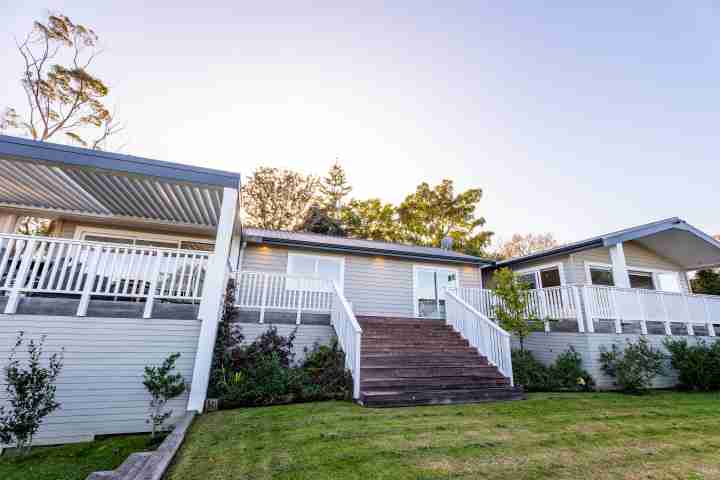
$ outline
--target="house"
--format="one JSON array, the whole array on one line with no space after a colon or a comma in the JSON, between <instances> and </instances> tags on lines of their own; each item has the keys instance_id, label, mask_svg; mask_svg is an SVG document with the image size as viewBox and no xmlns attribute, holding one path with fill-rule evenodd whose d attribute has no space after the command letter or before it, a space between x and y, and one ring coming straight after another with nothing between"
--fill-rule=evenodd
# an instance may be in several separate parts
<instances>
[{"instance_id":1,"label":"house","mask_svg":"<svg viewBox=\"0 0 720 480\"><path fill-rule=\"evenodd\" d=\"M83 440L99 434L145 431L146 395L140 381L144 365L158 363L171 352L181 352L178 368L191 385L189 394L170 405L177 412L204 409L211 358L227 278L234 278L239 327L249 341L274 324L282 334L297 330L296 354L302 357L304 347L338 338L353 376L355 401L369 407L479 401L522 398L522 390L514 386L510 353L512 338L491 319L497 299L488 287L496 268L511 267L533 286L531 313L540 318L540 328L527 343L546 362L569 345L580 350L590 365L597 346L641 334L660 339L666 335L713 336L720 316L715 297L691 295L685 273L700 267L720 265L720 244L677 218L598 237L526 257L498 262L443 249L302 233L243 228L238 217L240 174L0 136L0 312L0 357L7 354L19 330L33 336L48 334L48 350L65 347L66 366L57 391L64 408L49 418L38 439L47 442ZM24 214L54 219L52 232L46 238L14 234L18 218Z\"/></svg>"}]
</instances>

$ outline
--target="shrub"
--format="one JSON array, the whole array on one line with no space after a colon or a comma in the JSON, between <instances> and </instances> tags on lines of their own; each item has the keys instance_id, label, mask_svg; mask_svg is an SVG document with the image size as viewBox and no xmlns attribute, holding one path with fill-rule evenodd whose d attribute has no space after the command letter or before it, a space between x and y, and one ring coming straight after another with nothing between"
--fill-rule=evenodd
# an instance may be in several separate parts
<instances>
[{"instance_id":1,"label":"shrub","mask_svg":"<svg viewBox=\"0 0 720 480\"><path fill-rule=\"evenodd\" d=\"M686 388L706 391L720 388L720 340L708 345L704 340L699 340L696 345L689 345L686 339L668 339L663 342L671 356L671 366L678 371L680 385Z\"/></svg>"},{"instance_id":2,"label":"shrub","mask_svg":"<svg viewBox=\"0 0 720 480\"><path fill-rule=\"evenodd\" d=\"M335 400L350 399L352 395L353 381L351 374L345 367L345 355L335 338L330 345L315 345L311 351L306 351L306 357L303 363L296 371L294 386L296 388L295 392L299 400L304 401Z\"/></svg>"},{"instance_id":3,"label":"shrub","mask_svg":"<svg viewBox=\"0 0 720 480\"><path fill-rule=\"evenodd\" d=\"M209 383L208 388L208 397L213 398L219 398L224 393L224 389L227 384L225 376L226 372L229 371L231 362L231 352L241 344L244 338L237 328L234 328L233 321L237 314L237 309L235 306L235 290L236 284L233 278L227 282L223 306L223 314L218 327L214 349Z\"/></svg>"},{"instance_id":4,"label":"shrub","mask_svg":"<svg viewBox=\"0 0 720 480\"><path fill-rule=\"evenodd\" d=\"M258 406L290 402L289 392L290 370L282 365L279 354L275 351L265 354L257 354L251 368L235 372L231 375L223 400L223 407L240 406Z\"/></svg>"},{"instance_id":5,"label":"shrub","mask_svg":"<svg viewBox=\"0 0 720 480\"><path fill-rule=\"evenodd\" d=\"M272 326L248 346L240 346L233 348L229 351L230 359L230 368L234 371L253 370L258 362L263 361L269 354L277 354L277 359L282 368L289 369L294 360L294 354L293 350L297 329L296 329L287 337L279 335L276 327Z\"/></svg>"},{"instance_id":6,"label":"shrub","mask_svg":"<svg viewBox=\"0 0 720 480\"><path fill-rule=\"evenodd\" d=\"M571 347L567 351L559 355L553 364L546 366L540 362L528 351L516 350L512 351L513 372L516 383L523 386L528 392L537 391L589 391L594 389L595 383L589 373L582 368L582 357Z\"/></svg>"},{"instance_id":7,"label":"shrub","mask_svg":"<svg viewBox=\"0 0 720 480\"><path fill-rule=\"evenodd\" d=\"M40 365L46 336L42 336L37 343L31 339L27 344L28 357L26 366L21 365L20 361L16 359L16 351L23 344L24 333L20 332L11 351L8 364L4 368L7 399L10 409L0 405L0 443L9 444L15 444L19 451L26 455L32 447L33 438L39 429L44 418L62 405L55 398L56 390L55 381L62 370L64 350L49 357L47 368Z\"/></svg>"},{"instance_id":8,"label":"shrub","mask_svg":"<svg viewBox=\"0 0 720 480\"><path fill-rule=\"evenodd\" d=\"M610 376L615 378L615 384L624 392L637 394L642 393L649 389L655 377L664 373L665 358L662 352L652 347L646 339L642 337L635 343L628 340L625 349L621 351L614 343L610 351L601 347L600 363L603 371Z\"/></svg>"},{"instance_id":9,"label":"shrub","mask_svg":"<svg viewBox=\"0 0 720 480\"><path fill-rule=\"evenodd\" d=\"M528 285L520 281L514 272L508 268L502 268L493 274L493 280L495 284L495 288L494 293L498 296L501 301L495 308L494 314L495 314L501 327L512 333L518 337L520 344L520 350L524 350L524 340L530 333L530 324L538 320L537 316L528 307Z\"/></svg>"},{"instance_id":10,"label":"shrub","mask_svg":"<svg viewBox=\"0 0 720 480\"><path fill-rule=\"evenodd\" d=\"M182 375L178 373L171 373L175 368L175 364L181 353L175 353L168 356L160 366L146 366L144 370L143 384L151 395L148 424L149 422L152 428L151 433L151 438L155 439L158 434L164 431L163 423L172 415L172 410L165 410L168 401L179 396L187 389Z\"/></svg>"}]
</instances>

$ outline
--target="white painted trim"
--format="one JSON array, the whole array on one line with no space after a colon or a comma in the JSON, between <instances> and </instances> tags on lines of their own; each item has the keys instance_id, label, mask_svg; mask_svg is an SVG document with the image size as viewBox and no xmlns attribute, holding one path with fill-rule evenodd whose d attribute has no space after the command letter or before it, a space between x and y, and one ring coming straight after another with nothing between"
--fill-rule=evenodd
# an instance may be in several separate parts
<instances>
[{"instance_id":1,"label":"white painted trim","mask_svg":"<svg viewBox=\"0 0 720 480\"><path fill-rule=\"evenodd\" d=\"M84 240L86 235L100 235L113 238L126 238L135 240L158 241L171 243L176 242L179 249L181 241L191 241L200 243L213 244L213 240L207 238L179 235L173 235L150 233L137 230L118 229L110 228L83 226L81 225L76 227L74 235L74 240Z\"/></svg>"},{"instance_id":2,"label":"white painted trim","mask_svg":"<svg viewBox=\"0 0 720 480\"><path fill-rule=\"evenodd\" d=\"M613 279L616 286L620 288L630 288L627 263L627 262L622 241L615 244L609 247L609 253L611 261Z\"/></svg>"},{"instance_id":3,"label":"white painted trim","mask_svg":"<svg viewBox=\"0 0 720 480\"><path fill-rule=\"evenodd\" d=\"M628 275L633 272L646 273L650 273L653 279L653 283L657 291L662 291L656 288L659 284L657 278L657 274L674 274L678 275L678 281L681 288L681 294L685 284L680 276L686 272L652 268L627 265L627 269ZM590 271L590 267L596 267L608 270L608 271L612 272L612 265L607 263L586 261L584 263L586 285L592 285Z\"/></svg>"},{"instance_id":4,"label":"white painted trim","mask_svg":"<svg viewBox=\"0 0 720 480\"><path fill-rule=\"evenodd\" d=\"M567 283L565 275L564 266L562 262L555 262L553 263L543 264L514 271L516 275L522 275L532 273L534 273L536 277L536 284L541 287L542 287L540 280L539 274L541 270L546 270L558 267L560 278L561 286L565 286Z\"/></svg>"},{"instance_id":5,"label":"white painted trim","mask_svg":"<svg viewBox=\"0 0 720 480\"><path fill-rule=\"evenodd\" d=\"M426 264L413 264L412 288L413 306L414 316L419 318L419 313L417 289L417 273L422 270L431 271L436 271L440 270L454 272L456 277L457 289L461 288L460 275L459 269L450 267L438 266L434 266Z\"/></svg>"},{"instance_id":6,"label":"white painted trim","mask_svg":"<svg viewBox=\"0 0 720 480\"><path fill-rule=\"evenodd\" d=\"M286 264L286 274L291 275L297 275L299 274L290 272L291 258L296 257L302 257L316 259L327 259L338 262L340 265L340 279L339 288L342 293L344 291L345 269L345 257L341 256L320 254L311 254L299 253L288 251L288 258ZM316 261L315 266L315 271L314 278L319 278L317 272L318 264Z\"/></svg>"}]
</instances>

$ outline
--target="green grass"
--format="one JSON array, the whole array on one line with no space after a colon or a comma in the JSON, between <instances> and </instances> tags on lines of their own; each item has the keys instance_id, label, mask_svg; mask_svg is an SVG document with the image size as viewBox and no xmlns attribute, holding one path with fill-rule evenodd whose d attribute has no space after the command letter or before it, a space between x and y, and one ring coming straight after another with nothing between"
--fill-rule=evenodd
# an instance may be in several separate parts
<instances>
[{"instance_id":1,"label":"green grass","mask_svg":"<svg viewBox=\"0 0 720 480\"><path fill-rule=\"evenodd\" d=\"M656 392L646 396L629 396L613 393L574 394L533 394L525 401L459 406L443 406L389 409L367 409L347 403L332 402L224 411L207 414L197 418L167 480L262 479L301 480L362 479L424 480L457 478L476 479L718 479L720 473L720 395L665 392Z\"/></svg>"},{"instance_id":2,"label":"green grass","mask_svg":"<svg viewBox=\"0 0 720 480\"><path fill-rule=\"evenodd\" d=\"M35 447L27 457L20 457L11 450L0 456L0 480L84 480L93 471L116 469L131 453L148 450L147 445L148 435L125 436L107 437L93 442L70 444L52 447Z\"/></svg>"}]
</instances>

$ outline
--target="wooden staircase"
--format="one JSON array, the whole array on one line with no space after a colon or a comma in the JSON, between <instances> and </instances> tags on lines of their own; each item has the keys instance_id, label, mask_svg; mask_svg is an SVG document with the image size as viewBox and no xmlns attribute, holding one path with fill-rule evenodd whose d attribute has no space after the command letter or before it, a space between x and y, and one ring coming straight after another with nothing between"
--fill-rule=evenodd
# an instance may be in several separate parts
<instances>
[{"instance_id":1,"label":"wooden staircase","mask_svg":"<svg viewBox=\"0 0 720 480\"><path fill-rule=\"evenodd\" d=\"M462 337L442 320L365 317L358 316L362 328L360 401L363 405L373 407L388 407L441 404L470 403L505 400L515 400L524 398L522 388L510 387L510 381L473 348Z\"/></svg>"}]
</instances>

